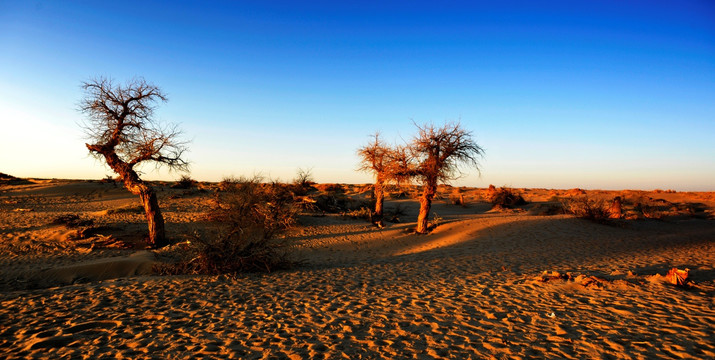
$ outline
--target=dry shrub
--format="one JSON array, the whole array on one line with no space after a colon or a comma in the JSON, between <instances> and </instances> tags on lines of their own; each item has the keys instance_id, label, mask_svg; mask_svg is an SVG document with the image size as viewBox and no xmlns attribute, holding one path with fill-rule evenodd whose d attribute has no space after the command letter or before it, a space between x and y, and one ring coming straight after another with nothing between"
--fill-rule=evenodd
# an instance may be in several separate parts
<instances>
[{"instance_id":1,"label":"dry shrub","mask_svg":"<svg viewBox=\"0 0 715 360\"><path fill-rule=\"evenodd\" d=\"M397 204L396 204L395 208L390 209L385 211L385 219L390 222L395 223L399 223L401 222L400 217L404 215L406 215L406 211L403 205L399 203Z\"/></svg>"},{"instance_id":2,"label":"dry shrub","mask_svg":"<svg viewBox=\"0 0 715 360\"><path fill-rule=\"evenodd\" d=\"M369 222L373 222L373 218L374 214L370 208L366 207L360 207L359 209L349 210L342 213L342 216L355 219L361 219L365 220Z\"/></svg>"},{"instance_id":3,"label":"dry shrub","mask_svg":"<svg viewBox=\"0 0 715 360\"><path fill-rule=\"evenodd\" d=\"M467 207L467 205L463 194L452 194L450 197L450 201L452 204L464 207Z\"/></svg>"},{"instance_id":4,"label":"dry shrub","mask_svg":"<svg viewBox=\"0 0 715 360\"><path fill-rule=\"evenodd\" d=\"M334 194L323 194L313 197L313 206L315 210L330 213L344 213L365 208L374 208L375 204L375 199L367 199L363 200L350 197L343 194Z\"/></svg>"},{"instance_id":5,"label":"dry shrub","mask_svg":"<svg viewBox=\"0 0 715 360\"><path fill-rule=\"evenodd\" d=\"M295 263L288 258L284 242L273 239L266 239L260 229L234 229L234 231L214 239L204 239L199 236L194 236L193 240L186 243L185 250L185 259L174 264L167 264L157 267L158 272L164 274L207 274L211 275L222 274L232 274L244 272L269 272L277 270L290 268Z\"/></svg>"},{"instance_id":6,"label":"dry shrub","mask_svg":"<svg viewBox=\"0 0 715 360\"><path fill-rule=\"evenodd\" d=\"M610 218L611 212L609 203L601 199L592 199L587 196L581 196L583 197L574 198L567 200L564 207L566 208L569 213L573 214L577 217L601 223L607 222Z\"/></svg>"},{"instance_id":7,"label":"dry shrub","mask_svg":"<svg viewBox=\"0 0 715 360\"><path fill-rule=\"evenodd\" d=\"M298 212L290 186L275 182L266 184L261 182L261 177L245 178L226 178L222 183L223 190L216 192L212 207L207 214L208 219L226 224L232 228L245 229L262 229L265 238L270 238L293 225Z\"/></svg>"},{"instance_id":8,"label":"dry shrub","mask_svg":"<svg viewBox=\"0 0 715 360\"><path fill-rule=\"evenodd\" d=\"M117 179L115 178L111 175L106 175L103 179L99 180L99 183L104 184L111 184L115 186L116 188L117 184Z\"/></svg>"},{"instance_id":9,"label":"dry shrub","mask_svg":"<svg viewBox=\"0 0 715 360\"><path fill-rule=\"evenodd\" d=\"M294 195L299 196L303 196L307 194L316 187L312 186L316 184L313 178L312 173L312 169L305 169L299 168L297 172L296 177L290 187L290 189Z\"/></svg>"},{"instance_id":10,"label":"dry shrub","mask_svg":"<svg viewBox=\"0 0 715 360\"><path fill-rule=\"evenodd\" d=\"M219 186L220 190L216 192L213 205L207 215L208 220L218 222L222 227L221 233L216 238L206 239L197 235L186 245L186 258L175 264L167 265L158 270L163 273L217 274L256 271L271 271L288 267L292 264L287 257L285 242L275 237L293 225L297 215L297 208L289 185L277 183L264 184L259 177L249 178L225 178Z\"/></svg>"},{"instance_id":11,"label":"dry shrub","mask_svg":"<svg viewBox=\"0 0 715 360\"><path fill-rule=\"evenodd\" d=\"M563 204L559 203L555 203L545 203L537 204L528 211L529 215L547 216L563 214L566 212L563 206Z\"/></svg>"},{"instance_id":12,"label":"dry shrub","mask_svg":"<svg viewBox=\"0 0 715 360\"><path fill-rule=\"evenodd\" d=\"M324 192L342 193L345 192L343 185L339 184L317 184L313 186L318 190Z\"/></svg>"},{"instance_id":13,"label":"dry shrub","mask_svg":"<svg viewBox=\"0 0 715 360\"><path fill-rule=\"evenodd\" d=\"M526 205L527 203L521 195L513 189L506 187L495 188L492 184L490 186L488 194L488 199L491 204L495 207L508 208L512 208L518 206Z\"/></svg>"},{"instance_id":14,"label":"dry shrub","mask_svg":"<svg viewBox=\"0 0 715 360\"><path fill-rule=\"evenodd\" d=\"M182 175L178 181L170 187L172 188L179 189L190 189L196 187L198 183L197 181L193 179L188 175Z\"/></svg>"}]
</instances>

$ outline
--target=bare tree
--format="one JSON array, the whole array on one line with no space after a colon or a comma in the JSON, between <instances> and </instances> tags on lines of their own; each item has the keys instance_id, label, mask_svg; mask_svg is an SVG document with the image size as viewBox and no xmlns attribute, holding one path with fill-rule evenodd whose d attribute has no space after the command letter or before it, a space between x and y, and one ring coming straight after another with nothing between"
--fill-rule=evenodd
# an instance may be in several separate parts
<instances>
[{"instance_id":1,"label":"bare tree","mask_svg":"<svg viewBox=\"0 0 715 360\"><path fill-rule=\"evenodd\" d=\"M188 162L182 158L188 144L179 140L180 131L173 125L163 125L156 122L153 117L156 104L168 100L163 92L156 86L140 78L132 80L123 85L113 83L111 79L99 78L81 84L86 94L80 104L80 111L88 115L84 125L89 142L86 146L92 155L105 161L110 168L119 175L125 186L132 194L139 195L144 207L149 229L149 242L152 247L161 247L168 244L165 235L164 222L154 189L140 178L135 167L143 163L153 163L158 167L165 165L171 170L188 170Z\"/></svg>"},{"instance_id":2,"label":"bare tree","mask_svg":"<svg viewBox=\"0 0 715 360\"><path fill-rule=\"evenodd\" d=\"M479 171L478 159L483 155L484 151L473 139L471 133L463 129L459 123L448 123L439 129L431 124L421 126L417 125L419 134L411 141L410 148L412 159L407 159L413 164L404 167L403 173L415 177L422 183L424 188L420 201L420 210L417 223L417 233L426 233L428 229L428 217L433 199L436 193L438 182L446 182L459 178L462 174L460 166L466 165L475 168Z\"/></svg>"},{"instance_id":3,"label":"bare tree","mask_svg":"<svg viewBox=\"0 0 715 360\"><path fill-rule=\"evenodd\" d=\"M380 138L379 132L376 132L369 144L359 148L357 152L360 159L360 163L359 170L374 173L375 178L375 182L373 190L376 202L375 205L375 212L373 218L374 223L380 227L384 226L383 220L384 214L383 208L384 200L384 185L390 179L391 155L391 150Z\"/></svg>"}]
</instances>

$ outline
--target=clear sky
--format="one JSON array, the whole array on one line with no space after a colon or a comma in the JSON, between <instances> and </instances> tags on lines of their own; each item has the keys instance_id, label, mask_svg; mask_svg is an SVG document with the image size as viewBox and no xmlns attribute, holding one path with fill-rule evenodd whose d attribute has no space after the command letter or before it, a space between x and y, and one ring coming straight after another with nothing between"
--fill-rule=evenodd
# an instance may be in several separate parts
<instances>
[{"instance_id":1,"label":"clear sky","mask_svg":"<svg viewBox=\"0 0 715 360\"><path fill-rule=\"evenodd\" d=\"M217 181L224 176L260 173L273 179L292 180L298 168L310 168L318 182L362 183L371 181L370 175L356 172L356 150L378 129L388 141L400 142L411 139L417 123L460 120L485 150L481 177L473 170L455 185L565 188L715 190L715 1L530 1L446 2L330 1L322 2L142 1L0 1L0 171L21 177L100 178L111 171L87 155L80 126L83 117L76 109L82 94L79 83L100 75L123 81L139 75L163 88L170 100L157 109L157 119L178 123L191 143L188 155L195 179ZM145 168L147 179L174 179L180 175Z\"/></svg>"}]
</instances>

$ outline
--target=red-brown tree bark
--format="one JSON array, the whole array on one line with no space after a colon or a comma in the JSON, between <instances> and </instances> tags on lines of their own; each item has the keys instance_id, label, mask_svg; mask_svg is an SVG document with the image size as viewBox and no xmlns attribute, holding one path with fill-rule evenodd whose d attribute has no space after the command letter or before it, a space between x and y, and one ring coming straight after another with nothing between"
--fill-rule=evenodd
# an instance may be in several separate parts
<instances>
[{"instance_id":1,"label":"red-brown tree bark","mask_svg":"<svg viewBox=\"0 0 715 360\"><path fill-rule=\"evenodd\" d=\"M161 247L168 244L165 232L165 224L154 189L140 178L134 167L144 162L153 162L158 165L166 165L171 169L184 170L188 169L188 163L181 157L186 149L185 143L175 141L179 133L175 128L166 128L155 123L152 118L155 102L167 100L159 88L146 82L142 79L133 80L124 86L114 86L110 80L98 79L83 85L87 93L80 110L88 114L89 120L85 127L89 137L94 142L86 145L91 154L103 158L111 169L118 174L128 191L140 197L144 208L149 230L149 244L153 247Z\"/></svg>"}]
</instances>

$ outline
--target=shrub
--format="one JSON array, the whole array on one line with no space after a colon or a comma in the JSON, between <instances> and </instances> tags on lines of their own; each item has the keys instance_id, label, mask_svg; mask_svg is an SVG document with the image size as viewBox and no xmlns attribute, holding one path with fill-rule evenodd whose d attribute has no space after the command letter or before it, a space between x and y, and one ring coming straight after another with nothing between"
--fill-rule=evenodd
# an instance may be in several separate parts
<instances>
[{"instance_id":1,"label":"shrub","mask_svg":"<svg viewBox=\"0 0 715 360\"><path fill-rule=\"evenodd\" d=\"M162 274L206 274L210 275L246 272L269 272L289 268L295 263L288 259L284 243L274 239L266 239L261 231L245 231L258 229L234 229L233 231L211 240L204 239L196 234L186 245L184 259L178 263L159 266L157 270Z\"/></svg>"},{"instance_id":2,"label":"shrub","mask_svg":"<svg viewBox=\"0 0 715 360\"><path fill-rule=\"evenodd\" d=\"M356 219L362 219L371 222L373 222L373 212L370 208L366 207L360 207L359 209L351 210L342 213L342 216L351 218Z\"/></svg>"},{"instance_id":3,"label":"shrub","mask_svg":"<svg viewBox=\"0 0 715 360\"><path fill-rule=\"evenodd\" d=\"M464 207L467 207L463 194L454 194L450 196L450 201L452 204Z\"/></svg>"},{"instance_id":4,"label":"shrub","mask_svg":"<svg viewBox=\"0 0 715 360\"><path fill-rule=\"evenodd\" d=\"M111 184L115 187L117 187L117 179L115 178L111 175L106 175L103 179L99 180L99 183L102 184Z\"/></svg>"},{"instance_id":5,"label":"shrub","mask_svg":"<svg viewBox=\"0 0 715 360\"><path fill-rule=\"evenodd\" d=\"M357 200L351 197L341 194L336 194L324 194L318 195L313 198L314 202L312 204L315 210L316 210L328 213L342 213L359 209L365 207L370 208L374 208L375 203L374 199Z\"/></svg>"},{"instance_id":6,"label":"shrub","mask_svg":"<svg viewBox=\"0 0 715 360\"><path fill-rule=\"evenodd\" d=\"M297 210L293 196L288 186L276 182L266 184L260 183L261 177L254 177L250 179L244 178L232 178L226 179L219 185L223 190L216 192L212 207L208 213L208 219L226 224L233 228L244 229L261 229L265 238L270 238L279 232L288 229L295 221Z\"/></svg>"},{"instance_id":7,"label":"shrub","mask_svg":"<svg viewBox=\"0 0 715 360\"><path fill-rule=\"evenodd\" d=\"M320 184L313 186L318 190L324 192L342 193L346 191L345 190L344 187L340 184Z\"/></svg>"},{"instance_id":8,"label":"shrub","mask_svg":"<svg viewBox=\"0 0 715 360\"><path fill-rule=\"evenodd\" d=\"M216 274L255 271L271 271L292 266L287 256L285 242L276 238L277 235L292 226L295 222L297 211L293 195L288 185L277 183L261 183L261 177L245 178L232 178L226 178L220 183L211 208L206 215L208 220L218 222L221 226L220 234L214 238L206 238L196 235L187 245L185 258L177 263L161 267L160 272L170 274L184 273L197 274Z\"/></svg>"},{"instance_id":9,"label":"shrub","mask_svg":"<svg viewBox=\"0 0 715 360\"><path fill-rule=\"evenodd\" d=\"M496 188L490 185L488 196L488 200L494 207L511 208L527 204L527 203L521 195L511 188L505 187Z\"/></svg>"},{"instance_id":10,"label":"shrub","mask_svg":"<svg viewBox=\"0 0 715 360\"><path fill-rule=\"evenodd\" d=\"M611 213L610 206L606 201L598 199L591 199L587 196L573 198L568 200L565 205L568 212L580 218L602 223L607 222L610 218Z\"/></svg>"},{"instance_id":11,"label":"shrub","mask_svg":"<svg viewBox=\"0 0 715 360\"><path fill-rule=\"evenodd\" d=\"M189 189L195 187L198 183L197 181L193 179L188 175L182 175L178 181L170 187L180 189Z\"/></svg>"},{"instance_id":12,"label":"shrub","mask_svg":"<svg viewBox=\"0 0 715 360\"><path fill-rule=\"evenodd\" d=\"M306 195L313 187L314 183L312 173L312 169L305 169L299 168L296 177L293 181L291 188L291 190L295 195L300 196Z\"/></svg>"}]
</instances>

